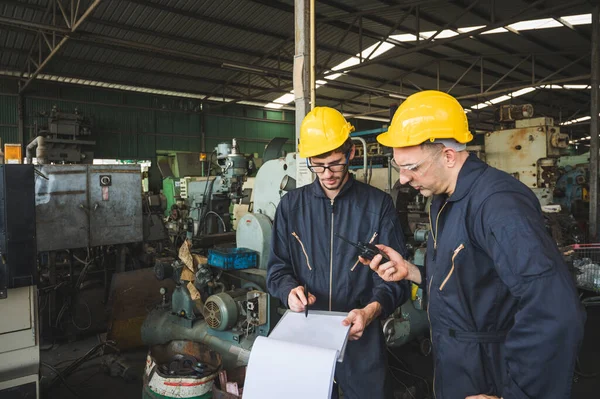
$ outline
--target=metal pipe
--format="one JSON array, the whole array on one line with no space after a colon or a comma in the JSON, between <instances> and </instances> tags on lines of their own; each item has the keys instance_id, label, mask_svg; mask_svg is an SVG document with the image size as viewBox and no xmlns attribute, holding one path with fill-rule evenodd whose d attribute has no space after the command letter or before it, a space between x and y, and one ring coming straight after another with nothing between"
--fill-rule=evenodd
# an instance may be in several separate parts
<instances>
[{"instance_id":1,"label":"metal pipe","mask_svg":"<svg viewBox=\"0 0 600 399\"><path fill-rule=\"evenodd\" d=\"M35 138L26 146L26 160L27 164L31 164L34 154L33 152L37 149L38 145L38 139L41 137L39 136Z\"/></svg>"},{"instance_id":2,"label":"metal pipe","mask_svg":"<svg viewBox=\"0 0 600 399\"><path fill-rule=\"evenodd\" d=\"M238 345L235 345L226 339L220 338L228 334L219 335L218 331L211 330L208 326L205 320L195 320L191 328L178 323L178 316L170 314L169 310L155 309L148 314L141 328L141 336L142 342L146 345L151 345L164 344L172 340L182 339L191 340L205 344L221 354L223 359L223 364L225 368L234 367L247 364L249 358L250 350L254 340L252 338L246 339Z\"/></svg>"},{"instance_id":3,"label":"metal pipe","mask_svg":"<svg viewBox=\"0 0 600 399\"><path fill-rule=\"evenodd\" d=\"M598 236L598 227L599 223L598 216L598 192L599 184L598 180L599 140L598 122L599 104L600 64L599 66L600 59L598 47L600 43L600 6L596 5L593 9L592 14L592 38L591 61L591 102L590 113L591 117L590 124L590 191L589 230L591 242L597 242Z\"/></svg>"},{"instance_id":4,"label":"metal pipe","mask_svg":"<svg viewBox=\"0 0 600 399\"><path fill-rule=\"evenodd\" d=\"M315 90L316 90L315 67L315 61L316 53L315 44L316 40L315 27L315 0L310 0L310 7L309 11L310 15L310 39L309 37L310 45L310 107L311 111L315 107L316 95Z\"/></svg>"},{"instance_id":5,"label":"metal pipe","mask_svg":"<svg viewBox=\"0 0 600 399\"><path fill-rule=\"evenodd\" d=\"M21 146L21 153L23 154L26 144L25 139L25 132L24 99L23 95L20 92L17 97L17 105L18 127L18 136L19 142ZM18 162L23 163L22 159Z\"/></svg>"},{"instance_id":6,"label":"metal pipe","mask_svg":"<svg viewBox=\"0 0 600 399\"><path fill-rule=\"evenodd\" d=\"M363 161L364 177L365 183L368 183L368 172L367 151L367 144L365 140L361 137L351 137L352 140L361 142L363 145Z\"/></svg>"},{"instance_id":7,"label":"metal pipe","mask_svg":"<svg viewBox=\"0 0 600 399\"><path fill-rule=\"evenodd\" d=\"M299 138L300 126L309 109L307 87L310 79L307 66L308 62L307 55L309 51L309 38L307 34L309 15L308 5L306 0L295 0L295 52L294 63L293 84L295 96L295 106L296 138L294 145L297 149Z\"/></svg>"}]
</instances>

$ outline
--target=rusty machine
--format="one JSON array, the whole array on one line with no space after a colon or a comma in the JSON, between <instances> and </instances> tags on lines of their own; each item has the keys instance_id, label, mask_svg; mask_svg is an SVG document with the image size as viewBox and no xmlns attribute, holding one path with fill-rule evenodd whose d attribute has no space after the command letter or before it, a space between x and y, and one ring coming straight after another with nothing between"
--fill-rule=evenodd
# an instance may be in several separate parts
<instances>
[{"instance_id":1,"label":"rusty machine","mask_svg":"<svg viewBox=\"0 0 600 399\"><path fill-rule=\"evenodd\" d=\"M63 163L92 163L93 159L93 154L92 147L96 141L83 139L92 135L90 120L78 112L77 108L71 113L62 112L54 105L49 113L42 113L41 115L48 118L46 124L42 125L35 124L35 138L26 146L26 153L27 163L31 164L34 157L36 158L38 164Z\"/></svg>"},{"instance_id":2,"label":"rusty machine","mask_svg":"<svg viewBox=\"0 0 600 399\"><path fill-rule=\"evenodd\" d=\"M555 125L554 119L545 117L511 120L504 118L502 122L513 122L515 126L485 134L485 152L486 162L492 166L511 174L530 188L539 199L542 205L552 204L553 199L553 191L559 177L558 161L561 156L566 155L569 142L569 136L561 131L560 126ZM530 115L532 111L521 114Z\"/></svg>"},{"instance_id":3,"label":"rusty machine","mask_svg":"<svg viewBox=\"0 0 600 399\"><path fill-rule=\"evenodd\" d=\"M523 105L503 105L496 112L497 121L501 124L502 129L486 133L484 138L485 144L484 148L467 148L479 151L487 163L512 175L526 185L536 194L545 213L548 229L560 245L581 242L585 228L576 221L572 214L586 214L585 198L588 175L586 168L576 163L575 157L569 157L569 135L562 131L552 118L544 117L533 118L533 107L529 104Z\"/></svg>"}]
</instances>

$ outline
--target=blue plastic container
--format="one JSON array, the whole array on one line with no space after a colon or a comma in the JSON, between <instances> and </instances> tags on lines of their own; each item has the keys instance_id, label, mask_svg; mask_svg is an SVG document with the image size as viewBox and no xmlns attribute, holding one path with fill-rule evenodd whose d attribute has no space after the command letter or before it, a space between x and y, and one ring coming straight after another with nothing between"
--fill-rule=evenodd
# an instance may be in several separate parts
<instances>
[{"instance_id":1,"label":"blue plastic container","mask_svg":"<svg viewBox=\"0 0 600 399\"><path fill-rule=\"evenodd\" d=\"M237 270L257 267L258 261L258 253L252 250L245 248L214 248L208 250L208 264L211 266L227 270L237 269Z\"/></svg>"}]
</instances>

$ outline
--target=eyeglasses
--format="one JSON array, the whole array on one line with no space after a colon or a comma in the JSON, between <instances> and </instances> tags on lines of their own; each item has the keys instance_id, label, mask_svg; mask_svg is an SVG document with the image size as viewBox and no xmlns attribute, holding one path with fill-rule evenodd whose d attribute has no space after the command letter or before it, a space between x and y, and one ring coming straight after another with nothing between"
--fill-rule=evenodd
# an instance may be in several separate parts
<instances>
[{"instance_id":1,"label":"eyeglasses","mask_svg":"<svg viewBox=\"0 0 600 399\"><path fill-rule=\"evenodd\" d=\"M331 171L332 173L345 171L344 170L348 165L349 157L350 153L346 154L346 163L337 163L325 166L326 165L313 165L309 164L308 159L306 160L308 169L312 172L318 174L323 173L327 169Z\"/></svg>"},{"instance_id":2,"label":"eyeglasses","mask_svg":"<svg viewBox=\"0 0 600 399\"><path fill-rule=\"evenodd\" d=\"M397 171L401 174L415 174L419 176L423 176L427 171L433 162L429 163L425 168L422 168L421 165L431 159L432 159L441 153L444 149L443 148L431 155L414 164L405 166L401 166L397 164L393 157L391 161L391 166Z\"/></svg>"}]
</instances>

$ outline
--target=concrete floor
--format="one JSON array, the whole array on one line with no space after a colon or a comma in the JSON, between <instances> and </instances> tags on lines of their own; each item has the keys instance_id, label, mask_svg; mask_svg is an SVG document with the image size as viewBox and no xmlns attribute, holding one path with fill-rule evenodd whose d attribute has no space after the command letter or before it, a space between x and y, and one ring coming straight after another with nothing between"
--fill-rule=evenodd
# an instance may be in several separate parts
<instances>
[{"instance_id":1,"label":"concrete floor","mask_svg":"<svg viewBox=\"0 0 600 399\"><path fill-rule=\"evenodd\" d=\"M102 365L102 358L96 358L84 363L67 378L67 382L77 395L73 393L61 382L57 382L52 388L48 389L48 383L55 375L53 371L42 366L42 399L67 399L72 398L99 399L110 398L114 399L127 398L140 398L142 391L142 378L147 354L146 350L126 352L123 355L127 363L131 365L130 375L137 377L128 381L121 377L111 377ZM56 345L50 350L41 352L41 361L57 367L60 372L73 361L81 357L101 341L97 336L92 336L85 339L71 343L60 345Z\"/></svg>"},{"instance_id":2,"label":"concrete floor","mask_svg":"<svg viewBox=\"0 0 600 399\"><path fill-rule=\"evenodd\" d=\"M126 360L131 366L131 375L138 378L128 381L120 377L112 377L103 369L100 358L89 361L80 366L67 380L69 384L78 396L70 392L62 383L56 384L49 390L44 388L42 399L66 399L79 397L87 399L114 398L140 398L142 390L142 377L146 355L146 349L123 354ZM425 357L420 354L416 345L409 345L395 349L391 352L397 359L390 355L390 364L396 390L395 399L425 399L431 397L432 366L431 356ZM600 341L598 333L600 329L600 307L588 308L588 318L583 346L580 355L581 368L587 373L600 372ZM72 361L82 356L99 342L97 335L75 342L56 346L50 350L41 352L42 361L55 366L61 370ZM597 397L600 390L600 375L592 378L576 377L573 386L572 399L586 399ZM49 379L55 375L50 369L42 368L42 386L46 387ZM406 387L410 388L410 393L406 392Z\"/></svg>"}]
</instances>

